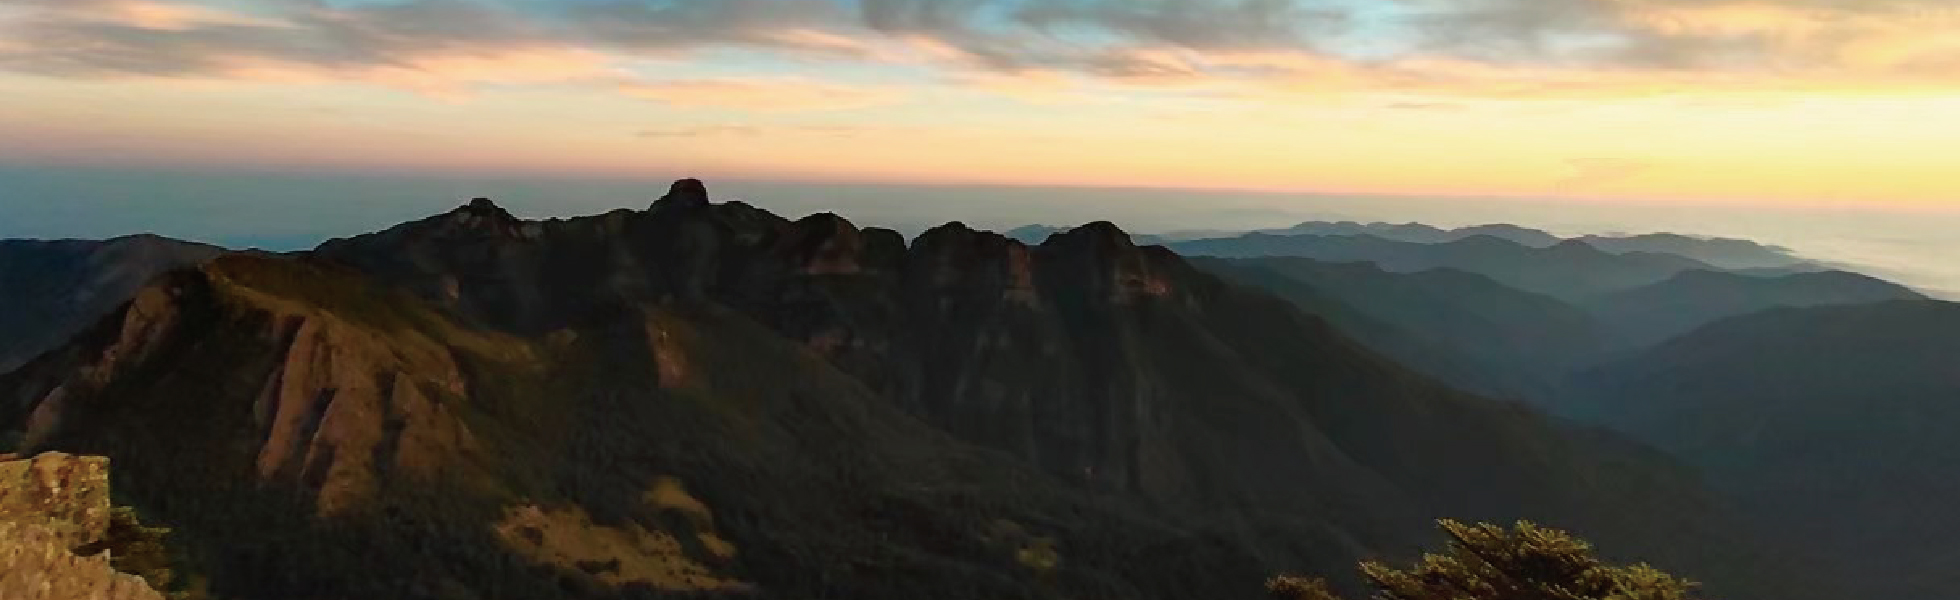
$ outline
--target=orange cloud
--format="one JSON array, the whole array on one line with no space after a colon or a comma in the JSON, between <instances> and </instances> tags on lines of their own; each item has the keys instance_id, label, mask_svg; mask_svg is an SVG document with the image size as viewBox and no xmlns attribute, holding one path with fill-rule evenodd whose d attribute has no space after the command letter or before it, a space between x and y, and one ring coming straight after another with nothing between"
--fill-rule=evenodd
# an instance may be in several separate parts
<instances>
[{"instance_id":1,"label":"orange cloud","mask_svg":"<svg viewBox=\"0 0 1960 600\"><path fill-rule=\"evenodd\" d=\"M248 55L217 57L208 78L252 82L309 84L354 83L407 90L433 97L455 100L468 97L476 86L590 82L624 76L624 72L612 66L610 57L583 49L551 47L520 48L491 51L423 55L406 59L396 64L373 65L328 66L274 60Z\"/></svg>"},{"instance_id":2,"label":"orange cloud","mask_svg":"<svg viewBox=\"0 0 1960 600\"><path fill-rule=\"evenodd\" d=\"M899 86L840 84L796 77L739 79L706 79L624 82L619 85L620 90L629 95L678 107L732 109L773 112L834 111L897 104L909 99L910 93Z\"/></svg>"}]
</instances>

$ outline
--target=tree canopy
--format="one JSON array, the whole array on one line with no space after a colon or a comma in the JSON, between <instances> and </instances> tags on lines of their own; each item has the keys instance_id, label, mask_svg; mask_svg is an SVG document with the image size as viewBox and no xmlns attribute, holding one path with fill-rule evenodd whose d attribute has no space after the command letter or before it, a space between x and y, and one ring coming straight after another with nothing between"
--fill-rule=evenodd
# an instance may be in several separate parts
<instances>
[{"instance_id":1,"label":"tree canopy","mask_svg":"<svg viewBox=\"0 0 1960 600\"><path fill-rule=\"evenodd\" d=\"M1362 562L1359 569L1380 600L1691 600L1697 585L1644 564L1610 565L1597 558L1590 544L1567 533L1522 521L1512 528L1488 524L1468 525L1448 519L1438 522L1450 540L1442 554L1428 554L1405 570L1375 561ZM1276 600L1339 600L1322 579L1282 575L1268 582L1268 590Z\"/></svg>"}]
</instances>

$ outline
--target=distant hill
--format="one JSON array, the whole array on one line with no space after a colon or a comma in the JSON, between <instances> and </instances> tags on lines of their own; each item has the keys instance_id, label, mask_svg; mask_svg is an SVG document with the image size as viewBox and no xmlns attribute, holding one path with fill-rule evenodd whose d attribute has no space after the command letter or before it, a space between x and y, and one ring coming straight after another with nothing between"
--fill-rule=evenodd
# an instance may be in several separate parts
<instances>
[{"instance_id":1,"label":"distant hill","mask_svg":"<svg viewBox=\"0 0 1960 600\"><path fill-rule=\"evenodd\" d=\"M1533 247L1549 247L1560 242L1561 238L1540 230L1505 224L1495 224L1446 229L1418 223L1393 224L1380 222L1364 223L1345 221L1336 222L1310 221L1287 228L1259 232L1277 235L1302 235L1343 236L1366 235L1392 240L1428 244L1448 243L1478 236L1489 236Z\"/></svg>"},{"instance_id":2,"label":"distant hill","mask_svg":"<svg viewBox=\"0 0 1960 600\"><path fill-rule=\"evenodd\" d=\"M1247 259L1192 258L1193 264L1237 283L1265 289L1331 321L1344 332L1400 361L1462 387L1500 397L1546 400L1553 395L1552 383L1563 379L1570 369L1586 366L1610 344L1603 326L1582 310L1551 297L1516 290L1481 275L1446 268L1405 274L1390 272L1368 263L1330 263L1300 258L1278 257Z\"/></svg>"},{"instance_id":3,"label":"distant hill","mask_svg":"<svg viewBox=\"0 0 1960 600\"><path fill-rule=\"evenodd\" d=\"M1854 273L1831 271L1765 277L1692 269L1655 284L1618 292L1590 300L1584 305L1610 326L1622 345L1641 346L1657 343L1720 319L1776 308L1868 303L1895 300L1922 300L1926 297L1901 285Z\"/></svg>"},{"instance_id":4,"label":"distant hill","mask_svg":"<svg viewBox=\"0 0 1960 600\"><path fill-rule=\"evenodd\" d=\"M26 446L102 454L116 461L117 490L149 518L172 526L218 597L644 598L692 594L808 598L1257 598L1265 575L1282 571L1332 572L1360 557L1403 557L1429 540L1429 519L1534 520L1574 531L1624 556L1696 576L1726 599L1836 598L1763 545L1689 471L1642 445L1449 387L1380 356L1284 300L1219 280L1159 247L1140 247L1109 223L1090 224L1031 245L950 223L912 239L822 213L792 221L740 203L712 204L700 182L683 181L652 207L565 220L521 221L487 200L293 257L231 256L160 279L78 338L0 379L0 430L18 429Z\"/></svg>"},{"instance_id":5,"label":"distant hill","mask_svg":"<svg viewBox=\"0 0 1960 600\"><path fill-rule=\"evenodd\" d=\"M1773 269L1822 270L1816 264L1793 255L1788 249L1737 239L1690 236L1670 233L1659 233L1631 236L1609 236L1589 235L1576 239L1608 252L1621 253L1641 252L1674 254L1701 261L1726 270Z\"/></svg>"},{"instance_id":6,"label":"distant hill","mask_svg":"<svg viewBox=\"0 0 1960 600\"><path fill-rule=\"evenodd\" d=\"M1664 447L1704 468L1712 482L1746 499L1750 511L1793 543L1814 545L1864 582L1867 597L1942 599L1960 580L1948 560L1960 552L1960 483L1951 475L1960 453L1960 304L1931 301L1895 301L1862 305L1777 309L1721 321L1590 374L1585 386L1597 391L1588 416Z\"/></svg>"},{"instance_id":7,"label":"distant hill","mask_svg":"<svg viewBox=\"0 0 1960 600\"><path fill-rule=\"evenodd\" d=\"M1542 249L1499 238L1481 235L1444 243L1421 243L1391 240L1368 235L1334 236L1250 234L1238 237L1174 243L1170 247L1181 254L1227 258L1290 256L1333 262L1372 262L1389 271L1410 272L1447 268L1480 274L1512 287L1567 300L1579 300L1659 282L1685 271L1713 269L1707 264L1674 255L1637 252L1622 254L1607 253L1583 242L1565 241Z\"/></svg>"},{"instance_id":8,"label":"distant hill","mask_svg":"<svg viewBox=\"0 0 1960 600\"><path fill-rule=\"evenodd\" d=\"M9 371L35 355L61 343L129 299L135 291L163 272L209 260L225 251L219 248L142 234L102 241L72 240L0 240L0 367L0 374Z\"/></svg>"}]
</instances>

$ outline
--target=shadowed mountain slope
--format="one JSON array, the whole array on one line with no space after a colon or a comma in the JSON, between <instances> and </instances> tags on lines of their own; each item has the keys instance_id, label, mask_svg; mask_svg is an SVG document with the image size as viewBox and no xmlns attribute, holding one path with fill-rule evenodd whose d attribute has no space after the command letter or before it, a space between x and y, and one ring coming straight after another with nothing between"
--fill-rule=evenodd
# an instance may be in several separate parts
<instances>
[{"instance_id":1,"label":"shadowed mountain slope","mask_svg":"<svg viewBox=\"0 0 1960 600\"><path fill-rule=\"evenodd\" d=\"M1950 467L1960 461L1960 441L1953 426L1960 418L1960 305L1931 301L1896 301L1861 305L1779 309L1721 321L1593 373L1586 383L1599 392L1590 416L1664 447L1704 468L1715 483L1749 502L1750 513L1784 533L1790 543L1821 547L1845 575L1862 579L1870 597L1928 599L1944 597L1957 581L1947 560L1960 550L1960 521L1950 509L1960 498Z\"/></svg>"},{"instance_id":2,"label":"shadowed mountain slope","mask_svg":"<svg viewBox=\"0 0 1960 600\"><path fill-rule=\"evenodd\" d=\"M1344 332L1405 364L1461 387L1496 397L1548 400L1555 384L1571 370L1588 364L1608 344L1603 327L1585 312L1555 299L1510 288L1481 275L1446 268L1412 273L1392 273L1368 263L1329 263L1300 258L1276 257L1249 259L1193 258L1193 264L1236 283L1267 290L1327 319Z\"/></svg>"},{"instance_id":3,"label":"shadowed mountain slope","mask_svg":"<svg viewBox=\"0 0 1960 600\"><path fill-rule=\"evenodd\" d=\"M0 240L0 314L0 374L10 370L39 353L56 346L129 299L137 289L165 271L206 261L223 252L220 248L143 235L101 241L61 240L56 241Z\"/></svg>"}]
</instances>

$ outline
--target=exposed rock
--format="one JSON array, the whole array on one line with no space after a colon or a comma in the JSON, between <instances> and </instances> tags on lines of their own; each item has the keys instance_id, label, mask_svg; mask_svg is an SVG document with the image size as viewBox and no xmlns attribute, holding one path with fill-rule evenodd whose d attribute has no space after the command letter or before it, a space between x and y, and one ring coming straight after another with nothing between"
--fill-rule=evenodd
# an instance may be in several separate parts
<instances>
[{"instance_id":1,"label":"exposed rock","mask_svg":"<svg viewBox=\"0 0 1960 600\"><path fill-rule=\"evenodd\" d=\"M98 457L77 457L50 452L31 459L0 462L0 521L39 523L52 529L66 547L78 547L101 538L107 532L110 516L108 459Z\"/></svg>"},{"instance_id":2,"label":"exposed rock","mask_svg":"<svg viewBox=\"0 0 1960 600\"><path fill-rule=\"evenodd\" d=\"M15 600L161 600L161 596L138 576L119 573L111 566L107 551L94 556L77 556L73 550L101 540L107 533L111 513L108 492L107 459L47 453L30 460L0 461L0 598Z\"/></svg>"}]
</instances>

